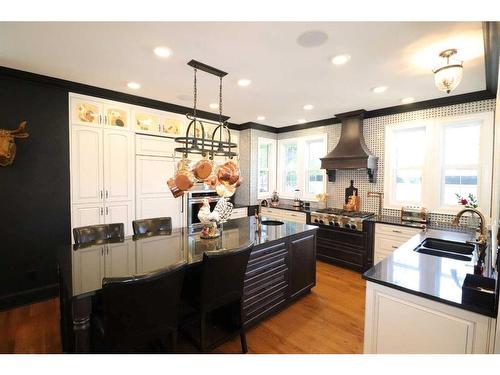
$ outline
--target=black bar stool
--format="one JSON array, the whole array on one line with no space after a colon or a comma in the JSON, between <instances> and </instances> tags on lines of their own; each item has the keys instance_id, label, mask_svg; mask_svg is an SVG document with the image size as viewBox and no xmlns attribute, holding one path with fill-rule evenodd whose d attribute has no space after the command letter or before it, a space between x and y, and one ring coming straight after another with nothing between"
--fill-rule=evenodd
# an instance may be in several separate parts
<instances>
[{"instance_id":1,"label":"black bar stool","mask_svg":"<svg viewBox=\"0 0 500 375\"><path fill-rule=\"evenodd\" d=\"M109 224L103 224L74 228L73 233L74 240L76 245L89 245L103 243L114 240L123 240L124 236L124 223L111 223Z\"/></svg>"},{"instance_id":2,"label":"black bar stool","mask_svg":"<svg viewBox=\"0 0 500 375\"><path fill-rule=\"evenodd\" d=\"M133 227L134 235L152 235L161 233L170 232L172 228L172 222L171 217L161 217L159 218L153 218L138 220L134 220L132 223Z\"/></svg>"}]
</instances>

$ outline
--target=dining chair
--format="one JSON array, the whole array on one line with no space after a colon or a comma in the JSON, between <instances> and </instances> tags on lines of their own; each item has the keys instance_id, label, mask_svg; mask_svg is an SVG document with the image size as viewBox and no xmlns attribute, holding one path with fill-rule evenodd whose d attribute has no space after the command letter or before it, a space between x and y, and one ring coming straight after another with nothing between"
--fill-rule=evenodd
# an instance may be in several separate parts
<instances>
[{"instance_id":1,"label":"dining chair","mask_svg":"<svg viewBox=\"0 0 500 375\"><path fill-rule=\"evenodd\" d=\"M199 290L191 304L197 309L195 315L200 324L199 329L199 346L201 351L204 352L215 347L217 343L209 345L207 338L207 319L211 313L225 306L232 307L235 314L232 314L231 318L234 323L235 330L239 331L242 350L243 353L248 353L245 330L243 323L243 293L244 279L249 257L254 245L252 242L237 249L205 252L203 256L202 268L199 280Z\"/></svg>"},{"instance_id":2,"label":"dining chair","mask_svg":"<svg viewBox=\"0 0 500 375\"><path fill-rule=\"evenodd\" d=\"M170 352L176 352L180 300L185 270L186 262L181 262L166 269L138 277L128 278L104 278L102 285L102 313L95 316L93 320L96 343L96 347L99 351L119 353L134 352L151 352L151 345L158 343L164 344L170 342ZM170 340L166 340L170 336Z\"/></svg>"},{"instance_id":3,"label":"dining chair","mask_svg":"<svg viewBox=\"0 0 500 375\"><path fill-rule=\"evenodd\" d=\"M115 240L120 240L124 238L124 223L111 223L109 224L103 224L80 227L73 229L73 233L74 241L76 245L87 245L103 243L108 241Z\"/></svg>"},{"instance_id":4,"label":"dining chair","mask_svg":"<svg viewBox=\"0 0 500 375\"><path fill-rule=\"evenodd\" d=\"M171 231L172 227L172 222L171 217L161 217L157 218L153 218L138 220L134 220L132 223L133 227L134 235L152 235Z\"/></svg>"}]
</instances>

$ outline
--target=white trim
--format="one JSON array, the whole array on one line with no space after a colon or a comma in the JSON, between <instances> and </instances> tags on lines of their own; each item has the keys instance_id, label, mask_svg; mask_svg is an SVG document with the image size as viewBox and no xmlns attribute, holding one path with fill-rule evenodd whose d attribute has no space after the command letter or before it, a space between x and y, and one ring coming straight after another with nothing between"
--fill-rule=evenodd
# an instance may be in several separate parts
<instances>
[{"instance_id":1,"label":"white trim","mask_svg":"<svg viewBox=\"0 0 500 375\"><path fill-rule=\"evenodd\" d=\"M270 197L272 193L276 190L276 172L277 162L276 157L277 153L276 151L277 145L277 141L278 140L264 137L258 137L257 160L257 191L258 199L265 199ZM269 191L264 192L260 192L259 187L259 180L261 168L259 155L260 147L263 144L271 145L270 151L270 155L268 155L268 161L269 165L267 169L269 173Z\"/></svg>"}]
</instances>

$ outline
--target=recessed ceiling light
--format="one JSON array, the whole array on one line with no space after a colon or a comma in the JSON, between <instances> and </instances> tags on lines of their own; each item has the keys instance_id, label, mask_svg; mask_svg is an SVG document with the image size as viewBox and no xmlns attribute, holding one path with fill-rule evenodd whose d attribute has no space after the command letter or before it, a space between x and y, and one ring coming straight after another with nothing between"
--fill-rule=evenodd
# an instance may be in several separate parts
<instances>
[{"instance_id":1,"label":"recessed ceiling light","mask_svg":"<svg viewBox=\"0 0 500 375\"><path fill-rule=\"evenodd\" d=\"M266 117L264 116L259 116L258 115L257 120L262 121L266 119Z\"/></svg>"},{"instance_id":2,"label":"recessed ceiling light","mask_svg":"<svg viewBox=\"0 0 500 375\"><path fill-rule=\"evenodd\" d=\"M239 81L237 82L239 86L245 87L250 85L251 84L251 80L247 79L239 79L241 80L237 80Z\"/></svg>"},{"instance_id":3,"label":"recessed ceiling light","mask_svg":"<svg viewBox=\"0 0 500 375\"><path fill-rule=\"evenodd\" d=\"M348 62L351 58L351 56L347 54L342 54L344 55L340 55L334 56L331 60L331 62L335 65L342 65Z\"/></svg>"},{"instance_id":4,"label":"recessed ceiling light","mask_svg":"<svg viewBox=\"0 0 500 375\"><path fill-rule=\"evenodd\" d=\"M415 98L411 97L405 97L407 98L402 98L401 101L402 104L406 104L413 103L415 100Z\"/></svg>"},{"instance_id":5,"label":"recessed ceiling light","mask_svg":"<svg viewBox=\"0 0 500 375\"><path fill-rule=\"evenodd\" d=\"M128 82L127 84L128 88L135 90L142 88L141 87L141 85L139 83L135 82Z\"/></svg>"},{"instance_id":6,"label":"recessed ceiling light","mask_svg":"<svg viewBox=\"0 0 500 375\"><path fill-rule=\"evenodd\" d=\"M217 109L219 108L219 104L217 103L213 103L209 104L209 107L212 109Z\"/></svg>"},{"instance_id":7,"label":"recessed ceiling light","mask_svg":"<svg viewBox=\"0 0 500 375\"><path fill-rule=\"evenodd\" d=\"M319 46L323 44L327 41L328 37L328 36L325 32L316 30L310 30L312 31L307 31L303 33L297 38L297 42L300 46L308 48L311 47L315 47Z\"/></svg>"},{"instance_id":8,"label":"recessed ceiling light","mask_svg":"<svg viewBox=\"0 0 500 375\"><path fill-rule=\"evenodd\" d=\"M381 93L385 92L388 88L387 86L379 86L371 89L375 93Z\"/></svg>"},{"instance_id":9,"label":"recessed ceiling light","mask_svg":"<svg viewBox=\"0 0 500 375\"><path fill-rule=\"evenodd\" d=\"M169 49L165 47L156 47L154 50L154 52L158 57L165 58L169 57L172 53L173 52Z\"/></svg>"},{"instance_id":10,"label":"recessed ceiling light","mask_svg":"<svg viewBox=\"0 0 500 375\"><path fill-rule=\"evenodd\" d=\"M299 119L298 122L299 123L301 124L306 122L306 120L304 119Z\"/></svg>"},{"instance_id":11,"label":"recessed ceiling light","mask_svg":"<svg viewBox=\"0 0 500 375\"><path fill-rule=\"evenodd\" d=\"M303 109L306 110L311 110L315 107L314 106L310 104L307 104L303 106Z\"/></svg>"}]
</instances>

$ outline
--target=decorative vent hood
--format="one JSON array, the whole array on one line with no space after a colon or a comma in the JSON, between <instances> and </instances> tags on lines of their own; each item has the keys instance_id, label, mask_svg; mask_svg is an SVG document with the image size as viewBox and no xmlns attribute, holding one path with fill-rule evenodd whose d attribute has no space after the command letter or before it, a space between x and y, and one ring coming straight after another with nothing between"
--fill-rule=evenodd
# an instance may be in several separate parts
<instances>
[{"instance_id":1,"label":"decorative vent hood","mask_svg":"<svg viewBox=\"0 0 500 375\"><path fill-rule=\"evenodd\" d=\"M340 140L335 148L323 158L321 158L321 168L326 170L330 182L335 182L336 178L336 171L340 169L366 169L368 174L369 182L376 182L377 164L378 158L372 154L366 145L363 134L363 121L365 109L335 115L340 119L342 124Z\"/></svg>"}]
</instances>

